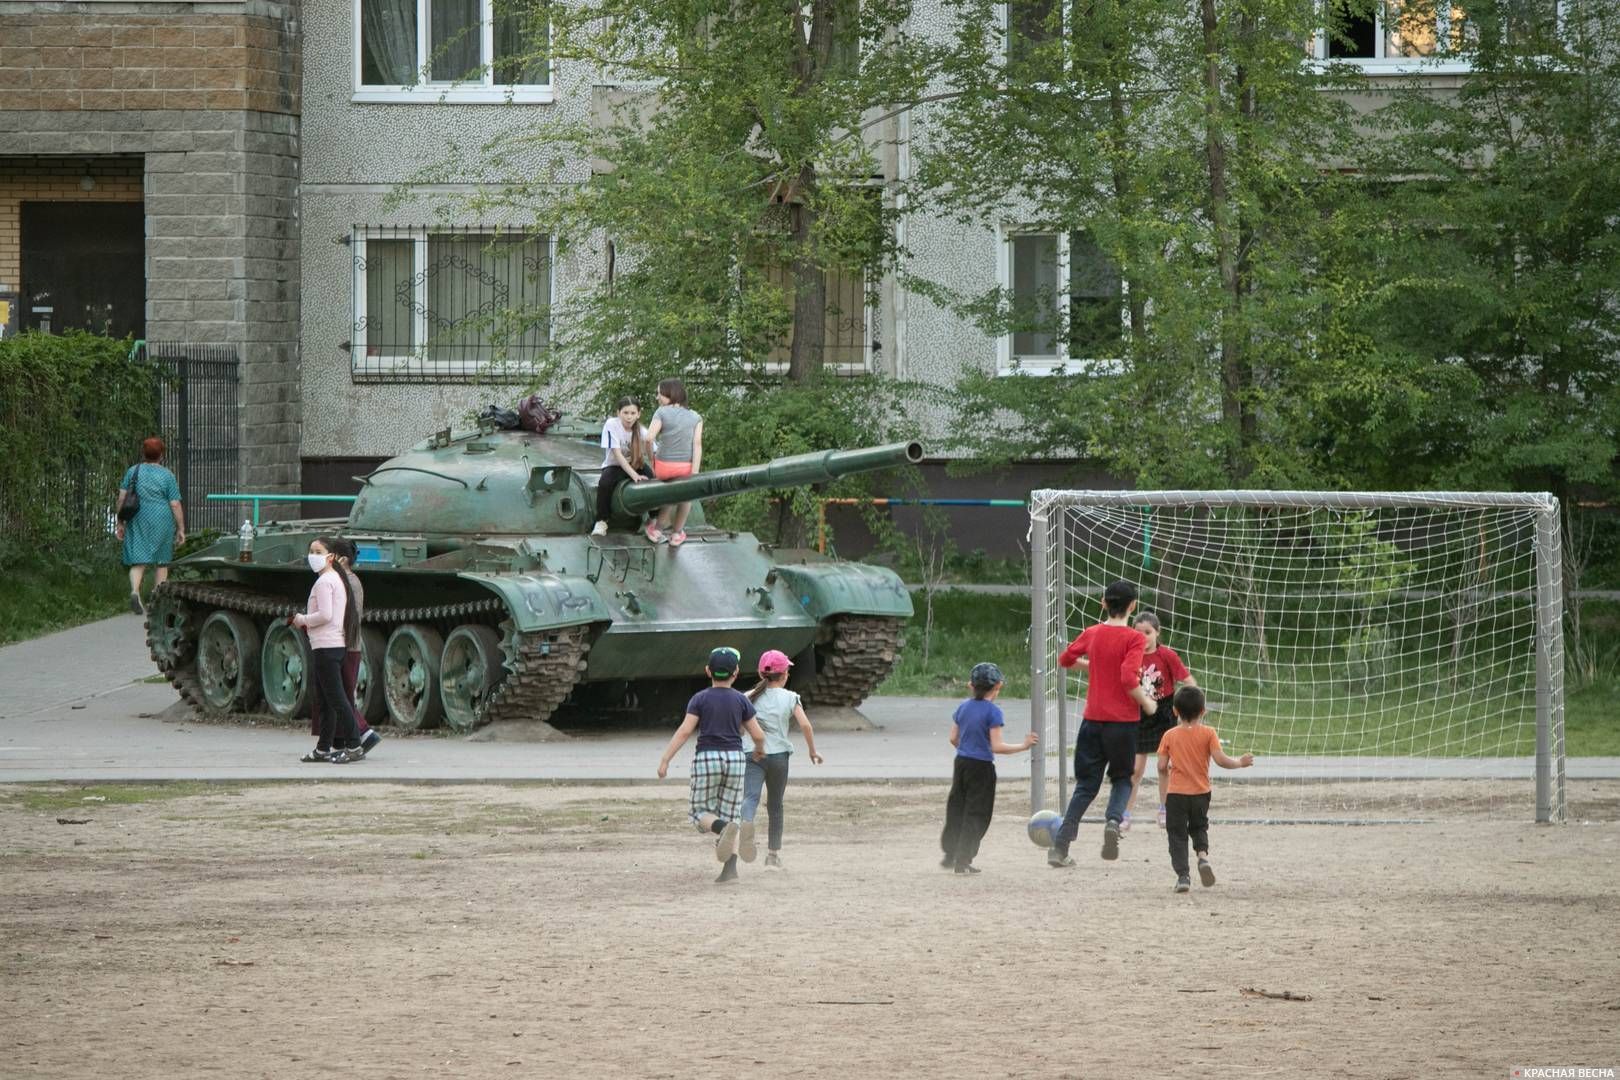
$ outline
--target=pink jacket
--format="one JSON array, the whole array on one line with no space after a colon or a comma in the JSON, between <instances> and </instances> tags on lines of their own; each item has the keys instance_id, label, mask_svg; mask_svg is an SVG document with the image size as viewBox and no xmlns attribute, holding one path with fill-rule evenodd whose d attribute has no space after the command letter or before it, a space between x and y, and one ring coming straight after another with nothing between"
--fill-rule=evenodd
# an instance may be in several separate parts
<instances>
[{"instance_id":1,"label":"pink jacket","mask_svg":"<svg viewBox=\"0 0 1620 1080\"><path fill-rule=\"evenodd\" d=\"M328 568L318 576L309 596L307 613L294 616L294 623L307 629L311 649L345 647L344 628L346 612L346 597L343 585L336 571Z\"/></svg>"}]
</instances>

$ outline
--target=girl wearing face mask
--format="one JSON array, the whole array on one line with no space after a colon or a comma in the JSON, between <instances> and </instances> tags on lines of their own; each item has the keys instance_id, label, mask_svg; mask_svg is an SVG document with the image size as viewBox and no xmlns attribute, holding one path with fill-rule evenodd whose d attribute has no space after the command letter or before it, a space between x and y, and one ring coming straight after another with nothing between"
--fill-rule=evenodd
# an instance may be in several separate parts
<instances>
[{"instance_id":1,"label":"girl wearing face mask","mask_svg":"<svg viewBox=\"0 0 1620 1080\"><path fill-rule=\"evenodd\" d=\"M351 586L336 565L336 554L342 542L330 537L320 537L310 543L307 559L311 570L318 576L309 596L307 612L288 616L289 624L307 629L311 649L313 675L321 697L321 721L317 746L300 760L343 764L363 758L352 708L347 708L342 679L347 640L358 641L359 608L353 601Z\"/></svg>"}]
</instances>

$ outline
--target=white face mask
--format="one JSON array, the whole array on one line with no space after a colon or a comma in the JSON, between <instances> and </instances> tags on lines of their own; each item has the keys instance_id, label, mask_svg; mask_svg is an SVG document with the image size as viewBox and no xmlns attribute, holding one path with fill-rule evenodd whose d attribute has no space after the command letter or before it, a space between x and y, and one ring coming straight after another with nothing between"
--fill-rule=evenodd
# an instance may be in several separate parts
<instances>
[{"instance_id":1,"label":"white face mask","mask_svg":"<svg viewBox=\"0 0 1620 1080\"><path fill-rule=\"evenodd\" d=\"M312 553L307 556L307 560L311 570L317 574L323 571L326 567L327 560L330 556L327 554L316 554Z\"/></svg>"}]
</instances>

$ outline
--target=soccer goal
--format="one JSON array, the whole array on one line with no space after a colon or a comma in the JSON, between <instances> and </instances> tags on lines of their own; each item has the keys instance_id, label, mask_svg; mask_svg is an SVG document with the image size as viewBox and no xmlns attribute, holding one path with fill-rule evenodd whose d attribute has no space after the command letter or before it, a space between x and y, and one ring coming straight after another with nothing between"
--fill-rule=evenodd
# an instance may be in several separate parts
<instances>
[{"instance_id":1,"label":"soccer goal","mask_svg":"<svg viewBox=\"0 0 1620 1080\"><path fill-rule=\"evenodd\" d=\"M1120 578L1137 585L1140 607L1162 620L1164 642L1180 655L1208 696L1210 716L1228 753L1254 752L1257 768L1224 774L1216 782L1242 782L1243 803L1259 821L1424 820L1439 814L1529 815L1542 823L1565 820L1560 516L1556 498L1540 493L1350 493L1295 491L1038 491L1031 498L1033 721L1049 754L1034 756L1032 807L1061 806L1068 793L1068 762L1083 711L1086 677L1057 667L1056 656L1079 631L1099 618L1102 588ZM1148 789L1137 804L1151 811L1155 795ZM1049 801L1048 779L1055 773L1057 798Z\"/></svg>"}]
</instances>

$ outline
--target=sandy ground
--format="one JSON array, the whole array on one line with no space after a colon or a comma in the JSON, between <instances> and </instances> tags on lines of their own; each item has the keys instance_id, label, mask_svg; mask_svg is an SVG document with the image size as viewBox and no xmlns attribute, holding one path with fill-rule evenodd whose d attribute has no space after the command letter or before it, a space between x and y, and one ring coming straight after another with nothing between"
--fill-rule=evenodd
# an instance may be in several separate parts
<instances>
[{"instance_id":1,"label":"sandy ground","mask_svg":"<svg viewBox=\"0 0 1620 1080\"><path fill-rule=\"evenodd\" d=\"M717 888L712 847L684 824L684 786L310 784L0 789L0 1074L9 1077L644 1077L720 1075L878 1077L1507 1077L1517 1065L1620 1066L1620 783L1586 782L1571 788L1574 825L1547 827L1453 815L1424 826L1220 826L1246 812L1241 788L1217 790L1213 842L1219 885L1175 896L1161 832L1137 827L1116 864L1096 858L1097 828L1082 831L1078 870L1053 872L1023 834L1024 792L1007 784L975 879L940 872L935 844L946 788L932 783L801 784L789 791L785 872L744 865L741 884ZM1307 1002L1245 995L1244 988L1311 995Z\"/></svg>"}]
</instances>

